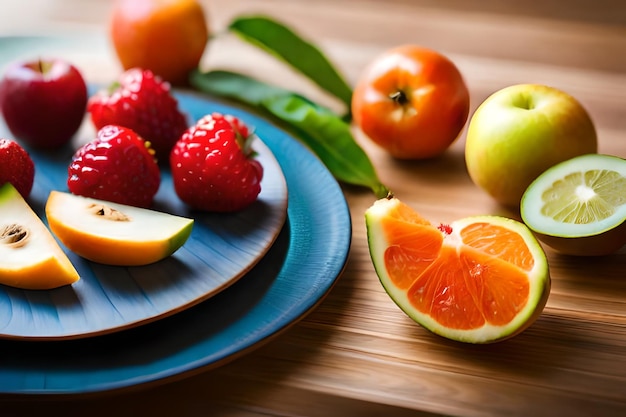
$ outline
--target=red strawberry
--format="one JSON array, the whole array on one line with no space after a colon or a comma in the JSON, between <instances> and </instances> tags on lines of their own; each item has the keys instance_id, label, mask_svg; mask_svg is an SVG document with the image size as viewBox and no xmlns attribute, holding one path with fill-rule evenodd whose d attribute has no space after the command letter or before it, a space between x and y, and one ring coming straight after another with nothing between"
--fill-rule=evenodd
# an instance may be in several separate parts
<instances>
[{"instance_id":1,"label":"red strawberry","mask_svg":"<svg viewBox=\"0 0 626 417\"><path fill-rule=\"evenodd\" d=\"M96 139L86 144L77 150L68 169L68 188L73 194L141 207L149 207L160 185L160 172L149 143L145 141L130 129L109 124L98 131Z\"/></svg>"},{"instance_id":2,"label":"red strawberry","mask_svg":"<svg viewBox=\"0 0 626 417\"><path fill-rule=\"evenodd\" d=\"M248 138L251 134L249 127L236 117L232 115L215 112L205 116L198 120L196 124L201 125L213 123L217 123L216 128L220 128L227 125L222 124L227 121L231 128L235 130L235 133L242 137L238 140L240 140L240 144ZM249 140L248 143L252 143Z\"/></svg>"},{"instance_id":3,"label":"red strawberry","mask_svg":"<svg viewBox=\"0 0 626 417\"><path fill-rule=\"evenodd\" d=\"M120 76L119 81L115 83L107 90L100 91L89 99L87 110L90 114L92 122L97 129L110 124L127 127L133 130L143 138L151 143L158 160L167 163L170 151L175 143L188 126L184 114L179 110L178 103L171 93L170 85L159 77L154 75L151 71L134 68L126 71Z\"/></svg>"},{"instance_id":4,"label":"red strawberry","mask_svg":"<svg viewBox=\"0 0 626 417\"><path fill-rule=\"evenodd\" d=\"M27 151L16 142L8 139L0 139L0 186L9 181L25 199L29 196L33 186L35 170L34 164Z\"/></svg>"},{"instance_id":5,"label":"red strawberry","mask_svg":"<svg viewBox=\"0 0 626 417\"><path fill-rule=\"evenodd\" d=\"M170 165L175 190L180 199L193 208L208 211L225 212L236 211L244 208L256 200L261 190L261 182L263 175L263 168L260 162L255 159L250 144L256 136L248 134L249 128L235 117L214 114L200 119L196 125L189 128L181 137L172 150L170 157Z\"/></svg>"}]
</instances>

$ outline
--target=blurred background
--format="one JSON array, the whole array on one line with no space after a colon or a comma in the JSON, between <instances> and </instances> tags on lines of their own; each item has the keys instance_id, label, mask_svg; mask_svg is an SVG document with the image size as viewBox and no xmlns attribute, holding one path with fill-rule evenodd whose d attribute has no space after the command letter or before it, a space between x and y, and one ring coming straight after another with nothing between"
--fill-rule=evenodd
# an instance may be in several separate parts
<instances>
[{"instance_id":1,"label":"blurred background","mask_svg":"<svg viewBox=\"0 0 626 417\"><path fill-rule=\"evenodd\" d=\"M351 33L351 26L370 25L372 30L354 32L352 38L356 42L369 44L372 48L389 46L390 42L418 42L452 53L481 54L497 57L552 63L558 55L559 62L579 67L626 72L626 6L622 0L483 0L318 0L313 2L306 0L203 0L213 29L221 29L234 14L261 12L271 14L277 11L300 30L323 44L325 40ZM0 7L0 34L60 31L65 32L100 30L106 21L111 4L111 0L22 0L18 1L3 1ZM376 45L381 31L385 31L385 45ZM541 43L530 49L527 44L541 38ZM520 55L520 42L525 44L524 55Z\"/></svg>"}]
</instances>

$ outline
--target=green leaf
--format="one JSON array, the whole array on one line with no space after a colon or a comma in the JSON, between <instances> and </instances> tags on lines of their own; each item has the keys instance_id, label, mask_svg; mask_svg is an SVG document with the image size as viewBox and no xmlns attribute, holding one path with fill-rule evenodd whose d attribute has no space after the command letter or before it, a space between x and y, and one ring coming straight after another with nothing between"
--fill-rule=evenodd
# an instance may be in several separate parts
<instances>
[{"instance_id":1,"label":"green leaf","mask_svg":"<svg viewBox=\"0 0 626 417\"><path fill-rule=\"evenodd\" d=\"M271 97L285 95L296 94L284 88L262 82L242 74L221 70L214 70L202 73L198 70L194 70L190 75L190 85L200 91L235 100L253 107L260 107L264 99ZM318 106L320 111L331 111L323 107ZM308 101L313 105L317 106L313 101Z\"/></svg>"},{"instance_id":2,"label":"green leaf","mask_svg":"<svg viewBox=\"0 0 626 417\"><path fill-rule=\"evenodd\" d=\"M235 100L255 108L274 120L280 126L294 135L309 147L321 160L337 180L346 183L370 188L379 199L389 195L389 189L381 183L368 156L354 139L349 125L328 108L321 106L302 96L282 88L270 85L244 75L225 71L213 71L202 73L196 70L191 75L190 84L199 91Z\"/></svg>"},{"instance_id":3,"label":"green leaf","mask_svg":"<svg viewBox=\"0 0 626 417\"><path fill-rule=\"evenodd\" d=\"M296 95L285 95L281 96L269 97L262 102L263 107L276 117L290 125L295 131L298 137L302 140L311 148L338 180L349 183L368 186L380 198L386 197L389 191L378 179L374 168L365 152L354 140L349 125L336 115L329 112L319 112L317 108L301 97Z\"/></svg>"},{"instance_id":4,"label":"green leaf","mask_svg":"<svg viewBox=\"0 0 626 417\"><path fill-rule=\"evenodd\" d=\"M352 90L334 66L316 46L302 38L292 30L281 23L264 16L236 17L229 25L229 29L251 44L258 46L282 60L307 77L321 88L342 101L350 109Z\"/></svg>"}]
</instances>

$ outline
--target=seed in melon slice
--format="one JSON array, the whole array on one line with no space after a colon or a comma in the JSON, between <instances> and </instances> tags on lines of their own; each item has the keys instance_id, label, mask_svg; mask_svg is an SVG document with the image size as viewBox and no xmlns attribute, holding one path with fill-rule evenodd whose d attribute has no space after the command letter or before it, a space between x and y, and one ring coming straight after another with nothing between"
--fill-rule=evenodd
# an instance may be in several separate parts
<instances>
[{"instance_id":1,"label":"seed in melon slice","mask_svg":"<svg viewBox=\"0 0 626 417\"><path fill-rule=\"evenodd\" d=\"M123 266L136 266L154 263L171 255L181 247L190 236L194 221L191 219L149 209L114 203L53 190L48 197L45 210L50 229L68 249L89 260L103 264Z\"/></svg>"},{"instance_id":2,"label":"seed in melon slice","mask_svg":"<svg viewBox=\"0 0 626 417\"><path fill-rule=\"evenodd\" d=\"M5 183L0 189L0 284L23 289L36 290L46 290L69 285L79 280L79 275L73 265L48 229L16 189L9 183Z\"/></svg>"},{"instance_id":3,"label":"seed in melon slice","mask_svg":"<svg viewBox=\"0 0 626 417\"><path fill-rule=\"evenodd\" d=\"M588 154L564 161L547 170L532 182L522 197L520 211L522 219L540 240L560 253L581 256L596 256L614 253L626 244L626 160L615 156L596 154Z\"/></svg>"},{"instance_id":4,"label":"seed in melon slice","mask_svg":"<svg viewBox=\"0 0 626 417\"><path fill-rule=\"evenodd\" d=\"M453 340L469 343L491 343L515 336L532 324L543 311L550 292L550 278L547 260L542 247L525 225L512 219L496 216L478 216L461 219L447 225L434 226L410 207L394 197L377 200L365 213L369 250L377 274L383 287L395 303L416 322L434 333Z\"/></svg>"}]
</instances>

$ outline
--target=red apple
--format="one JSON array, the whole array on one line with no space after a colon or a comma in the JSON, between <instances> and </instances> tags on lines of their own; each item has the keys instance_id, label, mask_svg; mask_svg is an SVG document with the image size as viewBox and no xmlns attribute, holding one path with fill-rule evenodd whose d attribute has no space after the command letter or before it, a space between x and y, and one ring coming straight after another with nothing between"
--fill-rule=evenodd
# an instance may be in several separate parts
<instances>
[{"instance_id":1,"label":"red apple","mask_svg":"<svg viewBox=\"0 0 626 417\"><path fill-rule=\"evenodd\" d=\"M43 149L51 149L61 147L71 139L80 127L85 114L88 96L86 84L80 72L71 64L61 59L48 59L28 62L17 62L8 67L0 84L0 108L8 128L16 138L31 146Z\"/></svg>"}]
</instances>

